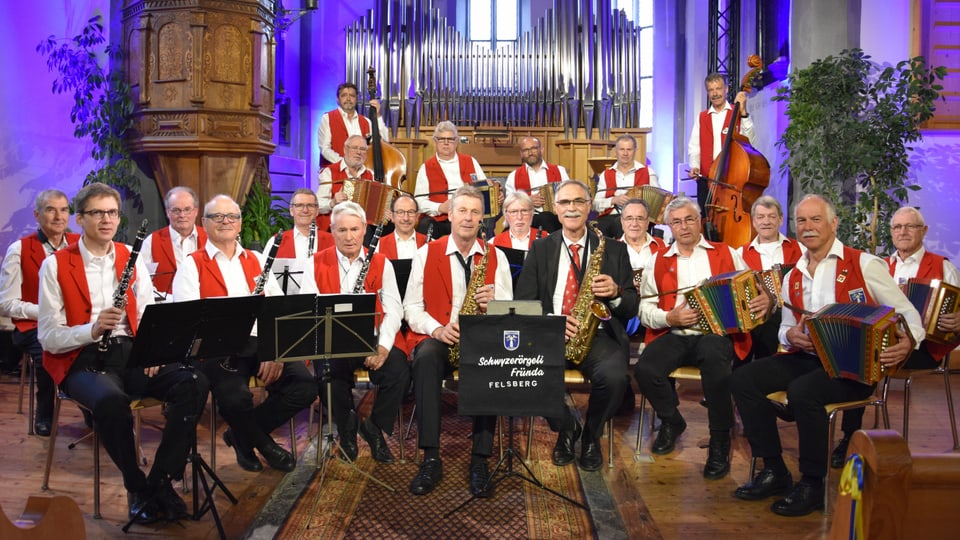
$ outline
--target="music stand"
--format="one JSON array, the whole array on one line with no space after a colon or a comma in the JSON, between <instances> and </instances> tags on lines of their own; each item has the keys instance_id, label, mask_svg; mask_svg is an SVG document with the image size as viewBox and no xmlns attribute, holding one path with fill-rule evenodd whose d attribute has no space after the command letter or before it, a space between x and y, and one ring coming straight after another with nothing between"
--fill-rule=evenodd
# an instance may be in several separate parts
<instances>
[{"instance_id":1,"label":"music stand","mask_svg":"<svg viewBox=\"0 0 960 540\"><path fill-rule=\"evenodd\" d=\"M299 294L302 287L302 280L305 273L306 264L310 259L280 258L275 260L272 272L285 295L290 295ZM283 270L276 270L281 267Z\"/></svg>"},{"instance_id":2,"label":"music stand","mask_svg":"<svg viewBox=\"0 0 960 540\"><path fill-rule=\"evenodd\" d=\"M166 304L147 305L138 328L130 358L135 360L137 369L166 364L180 363L183 369L193 371L192 361L199 357L208 358L235 355L247 341L264 297L258 296L212 298ZM212 514L221 538L226 536L214 499L214 490L220 488L233 505L238 503L237 499L197 451L196 430L192 431L187 460L192 465L193 503L193 520L199 520L208 510ZM202 485L205 498L201 504L197 484ZM122 529L126 532L134 520L134 516Z\"/></svg>"},{"instance_id":3,"label":"music stand","mask_svg":"<svg viewBox=\"0 0 960 540\"><path fill-rule=\"evenodd\" d=\"M562 412L563 394L564 346L565 318L558 316L518 315L520 311L538 313L543 309L537 301L491 302L488 306L488 314L481 316L463 316L460 320L461 337L460 388L459 415L508 415L508 444L482 491L487 491L508 478L519 478L574 505L587 510L585 505L543 484L524 461L520 453L514 446L513 420L516 412L526 415L558 416ZM488 371L495 377L509 378L504 372L512 373L509 361L500 366L490 360L499 359L498 354L505 360L512 358L526 358L530 361L527 365L543 371L536 385L530 387L532 396L525 396L524 400L517 394L508 395L509 390L500 390L501 395L492 399L488 392L481 391L483 384L490 388ZM463 508L478 497L472 494L469 498L444 515L448 517ZM522 374L509 383L535 379L536 375ZM506 315L493 315L489 313L490 306L508 311ZM498 339L502 333L503 345L499 349L489 338ZM465 387L464 383L478 382L482 385L475 390ZM518 462L527 471L514 470L514 461ZM480 365L479 357L482 353L487 360L486 365ZM559 395L550 396L548 390L560 390Z\"/></svg>"},{"instance_id":4,"label":"music stand","mask_svg":"<svg viewBox=\"0 0 960 540\"><path fill-rule=\"evenodd\" d=\"M345 454L333 436L332 399L332 376L330 370L330 360L338 359L361 358L376 354L377 342L374 332L376 321L376 293L358 294L335 294L279 296L267 298L261 312L260 342L261 352L272 343L273 347L270 356L280 363L313 359L317 362L315 372L318 383L325 385L327 397L326 402L328 430L325 447L318 430L317 451L317 466L320 470L320 485L322 485L328 470L330 460L335 457L356 471L392 492L397 490L357 467Z\"/></svg>"}]
</instances>

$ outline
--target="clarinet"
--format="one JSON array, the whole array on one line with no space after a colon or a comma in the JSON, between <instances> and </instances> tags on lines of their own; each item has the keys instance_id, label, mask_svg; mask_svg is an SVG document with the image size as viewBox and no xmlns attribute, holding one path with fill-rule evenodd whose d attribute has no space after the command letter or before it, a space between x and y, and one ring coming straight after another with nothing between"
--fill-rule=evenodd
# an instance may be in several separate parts
<instances>
[{"instance_id":1,"label":"clarinet","mask_svg":"<svg viewBox=\"0 0 960 540\"><path fill-rule=\"evenodd\" d=\"M316 241L316 219L311 224L310 228L308 242L306 258L310 258L314 253L314 245Z\"/></svg>"},{"instance_id":2,"label":"clarinet","mask_svg":"<svg viewBox=\"0 0 960 540\"><path fill-rule=\"evenodd\" d=\"M383 222L381 221L376 228L371 239L366 256L363 261L362 265L353 289L353 294L358 294L363 292L365 278L368 272L376 248L379 242L383 227Z\"/></svg>"},{"instance_id":3,"label":"clarinet","mask_svg":"<svg viewBox=\"0 0 960 540\"><path fill-rule=\"evenodd\" d=\"M428 226L427 231L425 237L425 243L427 243L431 242L433 238L432 239L434 228L434 224L432 221Z\"/></svg>"},{"instance_id":4,"label":"clarinet","mask_svg":"<svg viewBox=\"0 0 960 540\"><path fill-rule=\"evenodd\" d=\"M123 309L126 304L126 294L132 278L141 247L147 232L148 220L144 218L138 231L127 263L120 276L118 285L114 292L113 301L113 307ZM105 330L102 335L98 347L99 353L107 353L109 350L109 341L112 330Z\"/></svg>"},{"instance_id":5,"label":"clarinet","mask_svg":"<svg viewBox=\"0 0 960 540\"><path fill-rule=\"evenodd\" d=\"M262 293L265 286L282 240L282 230L274 235L274 243L266 259L263 270L257 281L254 289L252 295L258 295Z\"/></svg>"}]
</instances>

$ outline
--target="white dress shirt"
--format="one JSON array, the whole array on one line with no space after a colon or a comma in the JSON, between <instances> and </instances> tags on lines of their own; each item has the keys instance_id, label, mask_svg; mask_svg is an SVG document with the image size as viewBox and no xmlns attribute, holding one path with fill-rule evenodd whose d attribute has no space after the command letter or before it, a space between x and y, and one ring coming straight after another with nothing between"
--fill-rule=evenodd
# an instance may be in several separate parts
<instances>
[{"instance_id":1,"label":"white dress shirt","mask_svg":"<svg viewBox=\"0 0 960 540\"><path fill-rule=\"evenodd\" d=\"M409 237L404 239L395 231L390 235L393 235L395 239L397 252L397 259L413 259L419 247L417 244L416 231L413 231ZM377 244L376 252L380 252L380 243Z\"/></svg>"},{"instance_id":2,"label":"white dress shirt","mask_svg":"<svg viewBox=\"0 0 960 540\"><path fill-rule=\"evenodd\" d=\"M644 233L645 237L643 243L638 250L626 241L625 236L621 236L620 241L626 245L630 260L632 269L636 271L646 266L648 260L653 256L654 252L652 245L654 241L653 237L648 233Z\"/></svg>"},{"instance_id":3,"label":"white dress shirt","mask_svg":"<svg viewBox=\"0 0 960 540\"><path fill-rule=\"evenodd\" d=\"M293 237L295 253L295 258L306 258L309 247L310 240L309 233L305 236L297 227L293 227ZM271 235L263 248L263 253L269 253L274 244L274 239L275 235ZM313 252L316 253L317 242L318 240L315 235L314 241Z\"/></svg>"},{"instance_id":4,"label":"white dress shirt","mask_svg":"<svg viewBox=\"0 0 960 540\"><path fill-rule=\"evenodd\" d=\"M425 309L423 292L424 280L424 271L429 245L425 244L418 251L413 260L412 267L403 304L405 317L411 330L417 333L431 336L436 329L444 326L434 319ZM448 235L446 253L450 266L453 291L451 314L451 322L456 322L466 294L466 288L464 270L454 254L459 252L452 237ZM513 296L513 286L509 263L502 251L494 249L493 253L497 258L497 266L494 284L494 295L496 300L511 300ZM482 246L476 242L472 247L468 256L472 260L475 254L482 253Z\"/></svg>"},{"instance_id":5,"label":"white dress shirt","mask_svg":"<svg viewBox=\"0 0 960 540\"><path fill-rule=\"evenodd\" d=\"M321 118L318 130L318 143L322 156L330 163L335 163L343 157L332 148L332 136L330 125L329 113L324 113ZM338 106L336 110L342 117L347 131L348 137L354 135L364 136L360 127L359 120L359 114L355 111L353 117L348 117L346 112ZM389 142L389 133L382 116L378 116L379 135L382 141Z\"/></svg>"},{"instance_id":6,"label":"white dress shirt","mask_svg":"<svg viewBox=\"0 0 960 540\"><path fill-rule=\"evenodd\" d=\"M566 249L561 249L557 259L558 277L552 297L554 312L550 315L561 314L566 283L571 270L571 265L572 261L571 256L570 246L575 244L581 246L578 254L580 261L580 265L581 272L585 272L589 262L589 258L592 253L586 246L587 233L585 231L582 237L576 240L572 241L565 236L561 237ZM622 300L618 297L608 302L611 307L617 307ZM582 282L580 286L585 286Z\"/></svg>"},{"instance_id":7,"label":"white dress shirt","mask_svg":"<svg viewBox=\"0 0 960 540\"><path fill-rule=\"evenodd\" d=\"M530 184L530 191L525 191L529 196L538 188L549 183L547 175L547 162L541 162L539 169L535 169L525 162L522 166L526 169ZM505 191L505 197L517 191L516 184L516 170L512 170L508 175L504 185ZM567 171L562 165L557 165L562 182L570 179ZM535 210L540 213L543 207L536 207Z\"/></svg>"},{"instance_id":8,"label":"white dress shirt","mask_svg":"<svg viewBox=\"0 0 960 540\"><path fill-rule=\"evenodd\" d=\"M742 257L748 247L752 247L757 251L761 258L762 270L768 270L777 264L784 264L783 251L782 244L788 239L782 233L778 233L778 238L775 242L759 243L759 236L754 237L749 246L742 246L736 250ZM805 252L806 248L800 243L801 252Z\"/></svg>"},{"instance_id":9,"label":"white dress shirt","mask_svg":"<svg viewBox=\"0 0 960 540\"><path fill-rule=\"evenodd\" d=\"M188 235L184 237L171 226L167 226L170 230L170 237L177 266L179 266L190 254L198 249L198 236L197 227L194 226L192 232ZM157 263L152 257L152 243L155 233L146 236L142 245L140 254L149 268L154 268Z\"/></svg>"},{"instance_id":10,"label":"white dress shirt","mask_svg":"<svg viewBox=\"0 0 960 540\"><path fill-rule=\"evenodd\" d=\"M0 316L9 317L15 319L21 319L38 320L38 304L22 300L22 287L23 281L21 261L22 251L22 243L19 239L11 243L8 247L0 269ZM42 244L47 256L67 245L65 234L59 246L53 247L48 240Z\"/></svg>"},{"instance_id":11,"label":"white dress shirt","mask_svg":"<svg viewBox=\"0 0 960 540\"><path fill-rule=\"evenodd\" d=\"M67 326L63 295L58 278L58 262L56 257L47 257L41 266L38 320L38 338L44 350L57 354L81 348L96 341L91 334L93 326L102 310L113 307L113 295L118 285L117 272L115 268L115 250L112 244L109 253L103 256L95 256L90 253L82 240L78 243L88 285L91 307L89 323L75 326ZM136 298L138 322L147 306L153 303L153 286L143 259L138 257L135 266L136 278L129 284ZM125 309L120 324L110 333L115 337L132 335Z\"/></svg>"},{"instance_id":12,"label":"white dress shirt","mask_svg":"<svg viewBox=\"0 0 960 540\"><path fill-rule=\"evenodd\" d=\"M433 202L426 194L431 192L425 162L418 170L414 193L417 198L420 212L429 216L439 216L439 207L442 203ZM447 187L451 196L456 189L464 185L460 175L459 158L460 154L456 154L451 160L443 160L438 157L438 161L446 179ZM487 178L476 159L471 157L477 181Z\"/></svg>"},{"instance_id":13,"label":"white dress shirt","mask_svg":"<svg viewBox=\"0 0 960 540\"><path fill-rule=\"evenodd\" d=\"M660 186L657 175L653 169L649 168L637 161L634 161L633 167L624 174L615 165L611 169L615 171L616 190L614 196L622 195L626 193L628 189L634 187L636 172L643 168L647 168L649 173L649 185L660 188ZM606 197L606 191L608 187L605 179L606 175L604 171L599 177L596 193L594 197L594 209L598 212L602 212L608 209L613 205L612 201L613 197ZM620 212L615 209L614 210L615 215Z\"/></svg>"},{"instance_id":14,"label":"white dress shirt","mask_svg":"<svg viewBox=\"0 0 960 540\"><path fill-rule=\"evenodd\" d=\"M716 158L722 149L721 135L723 123L726 117L727 111L732 109L731 103L726 103L723 109L719 112L710 105L709 110L712 124L713 142L713 158ZM694 123L688 143L688 152L689 166L699 168L701 161L700 136L700 113L694 116ZM740 127L740 133L749 140L753 140L754 130L750 116L741 118ZM706 176L710 171L701 171L702 175Z\"/></svg>"},{"instance_id":15,"label":"white dress shirt","mask_svg":"<svg viewBox=\"0 0 960 540\"><path fill-rule=\"evenodd\" d=\"M905 284L908 279L915 278L919 269L919 264L926 252L922 245L919 250L904 259L900 257L899 252L895 252L893 256L895 263L895 267L893 276L896 283L899 285ZM960 273L955 265L945 258L943 264L943 282L955 286L960 286Z\"/></svg>"}]
</instances>

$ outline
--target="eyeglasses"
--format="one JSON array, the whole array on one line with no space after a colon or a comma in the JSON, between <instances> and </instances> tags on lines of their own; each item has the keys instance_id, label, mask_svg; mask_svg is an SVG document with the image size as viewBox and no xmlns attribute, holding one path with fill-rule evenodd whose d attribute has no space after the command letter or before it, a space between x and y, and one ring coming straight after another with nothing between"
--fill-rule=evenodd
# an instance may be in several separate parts
<instances>
[{"instance_id":1,"label":"eyeglasses","mask_svg":"<svg viewBox=\"0 0 960 540\"><path fill-rule=\"evenodd\" d=\"M188 215L196 211L196 208L191 207L187 208L172 208L167 210L171 215L178 216Z\"/></svg>"},{"instance_id":2,"label":"eyeglasses","mask_svg":"<svg viewBox=\"0 0 960 540\"><path fill-rule=\"evenodd\" d=\"M454 143L458 140L454 137L434 137L434 140L439 143Z\"/></svg>"},{"instance_id":3,"label":"eyeglasses","mask_svg":"<svg viewBox=\"0 0 960 540\"><path fill-rule=\"evenodd\" d=\"M309 210L316 209L320 206L316 203L291 203L291 208L298 211L301 210Z\"/></svg>"},{"instance_id":4,"label":"eyeglasses","mask_svg":"<svg viewBox=\"0 0 960 540\"><path fill-rule=\"evenodd\" d=\"M349 151L360 152L365 152L369 149L368 148L367 146L359 146L345 145L344 148Z\"/></svg>"},{"instance_id":5,"label":"eyeglasses","mask_svg":"<svg viewBox=\"0 0 960 540\"><path fill-rule=\"evenodd\" d=\"M78 212L79 214L89 216L96 220L103 220L104 218L115 219L119 217L119 209L101 210L97 210L93 210Z\"/></svg>"},{"instance_id":6,"label":"eyeglasses","mask_svg":"<svg viewBox=\"0 0 960 540\"><path fill-rule=\"evenodd\" d=\"M419 212L416 210L394 210L393 213L398 216L405 216L414 217Z\"/></svg>"},{"instance_id":7,"label":"eyeglasses","mask_svg":"<svg viewBox=\"0 0 960 540\"><path fill-rule=\"evenodd\" d=\"M575 205L578 206L582 206L586 205L589 201L583 198L577 198L573 199L565 199L555 200L555 206L563 206L563 207Z\"/></svg>"},{"instance_id":8,"label":"eyeglasses","mask_svg":"<svg viewBox=\"0 0 960 540\"><path fill-rule=\"evenodd\" d=\"M904 230L911 231L917 230L923 228L925 225L915 224L899 224L891 226L891 232L899 232Z\"/></svg>"},{"instance_id":9,"label":"eyeglasses","mask_svg":"<svg viewBox=\"0 0 960 540\"><path fill-rule=\"evenodd\" d=\"M241 218L241 214L237 213L216 213L212 214L206 214L204 217L213 221L217 223L225 223L223 222L231 223L239 221Z\"/></svg>"},{"instance_id":10,"label":"eyeglasses","mask_svg":"<svg viewBox=\"0 0 960 540\"><path fill-rule=\"evenodd\" d=\"M627 216L621 218L623 222L630 223L641 223L646 222L650 219L648 217L632 216Z\"/></svg>"},{"instance_id":11,"label":"eyeglasses","mask_svg":"<svg viewBox=\"0 0 960 540\"><path fill-rule=\"evenodd\" d=\"M684 225L689 226L693 226L699 221L699 217L689 216L682 220L678 219L672 220L668 223L670 227L678 228Z\"/></svg>"},{"instance_id":12,"label":"eyeglasses","mask_svg":"<svg viewBox=\"0 0 960 540\"><path fill-rule=\"evenodd\" d=\"M528 209L516 209L512 210L508 210L504 213L511 216L517 216L522 215L524 216L532 214L532 210Z\"/></svg>"}]
</instances>

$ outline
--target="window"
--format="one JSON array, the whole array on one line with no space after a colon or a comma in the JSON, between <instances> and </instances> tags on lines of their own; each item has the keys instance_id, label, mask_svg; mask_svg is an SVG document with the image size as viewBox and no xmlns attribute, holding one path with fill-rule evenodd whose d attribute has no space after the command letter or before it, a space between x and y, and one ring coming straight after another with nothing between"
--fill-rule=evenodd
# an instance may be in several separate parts
<instances>
[{"instance_id":1,"label":"window","mask_svg":"<svg viewBox=\"0 0 960 540\"><path fill-rule=\"evenodd\" d=\"M470 0L469 7L468 32L469 39L474 43L489 42L489 49L496 49L500 43L513 42L517 40L519 32L518 25L519 4L518 0Z\"/></svg>"}]
</instances>

